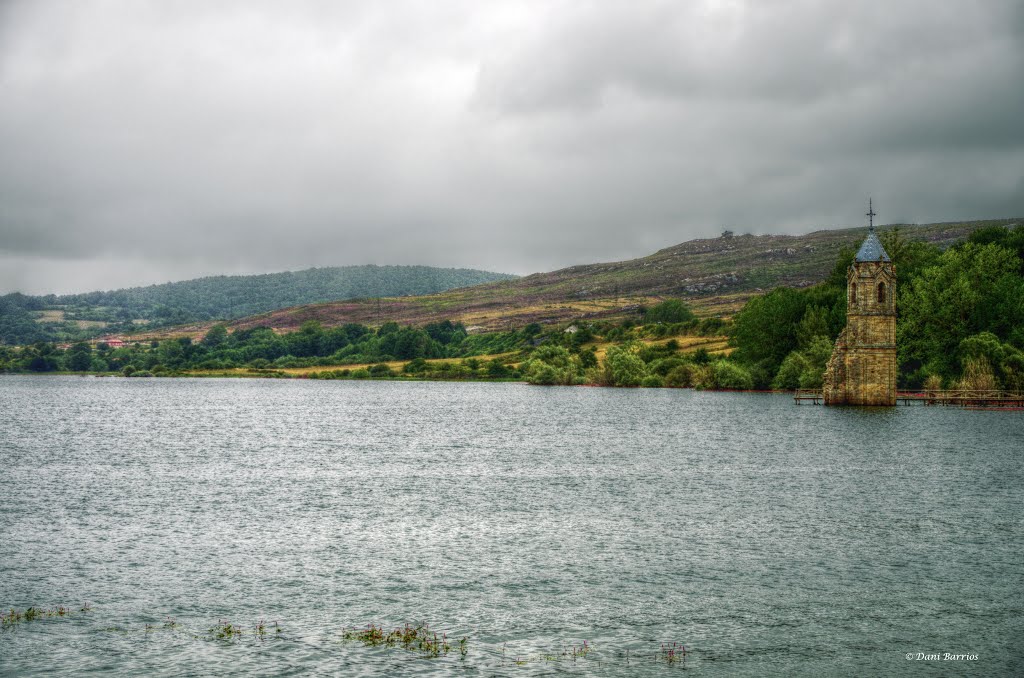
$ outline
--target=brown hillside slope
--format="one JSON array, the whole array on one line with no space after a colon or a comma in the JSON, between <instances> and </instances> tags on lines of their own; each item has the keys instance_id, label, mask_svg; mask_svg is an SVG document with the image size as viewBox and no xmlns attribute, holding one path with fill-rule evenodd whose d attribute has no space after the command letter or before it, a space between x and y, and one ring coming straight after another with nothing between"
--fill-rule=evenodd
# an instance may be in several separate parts
<instances>
[{"instance_id":1,"label":"brown hillside slope","mask_svg":"<svg viewBox=\"0 0 1024 678\"><path fill-rule=\"evenodd\" d=\"M230 328L271 327L280 331L291 331L310 319L332 326L349 322L376 325L389 321L418 325L443 319L457 320L478 331L506 329L534 322L561 322L627 315L638 306L669 297L684 297L700 315L730 315L752 296L777 286L805 287L822 281L830 273L842 248L857 246L866 235L866 228L819 231L799 236L773 235L744 235L690 241L658 251L650 256L626 261L584 265L425 296L355 300L299 306L241 319L230 323ZM898 226L905 237L948 246L980 227L1018 223L1019 219ZM185 335L202 336L212 323L170 329L152 336ZM884 232L893 226L879 227Z\"/></svg>"}]
</instances>

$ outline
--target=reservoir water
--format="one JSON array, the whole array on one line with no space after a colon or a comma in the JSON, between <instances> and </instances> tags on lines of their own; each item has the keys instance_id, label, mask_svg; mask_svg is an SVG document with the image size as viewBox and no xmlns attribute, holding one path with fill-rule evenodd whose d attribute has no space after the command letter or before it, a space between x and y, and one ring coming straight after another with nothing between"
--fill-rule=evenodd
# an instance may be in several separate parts
<instances>
[{"instance_id":1,"label":"reservoir water","mask_svg":"<svg viewBox=\"0 0 1024 678\"><path fill-rule=\"evenodd\" d=\"M795 406L791 397L653 389L544 388L521 385L328 381L145 379L0 376L0 608L69 606L73 614L5 625L0 631L0 675L111 673L130 675L673 675L1024 675L1024 413L912 407L873 410ZM343 628L422 623L447 636L454 649L442 657L342 640ZM241 625L244 634L218 639L211 627ZM661 650L687 647L685 659L669 662ZM464 659L454 641L467 637ZM269 632L252 632L262 618Z\"/></svg>"}]
</instances>

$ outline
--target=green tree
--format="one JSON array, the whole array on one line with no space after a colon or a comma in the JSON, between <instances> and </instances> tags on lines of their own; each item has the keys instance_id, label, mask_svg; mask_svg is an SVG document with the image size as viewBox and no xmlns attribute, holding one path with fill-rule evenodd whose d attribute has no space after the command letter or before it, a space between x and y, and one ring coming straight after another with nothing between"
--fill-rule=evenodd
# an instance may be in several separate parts
<instances>
[{"instance_id":1,"label":"green tree","mask_svg":"<svg viewBox=\"0 0 1024 678\"><path fill-rule=\"evenodd\" d=\"M225 344L228 338L228 332L226 327L222 324L217 324L210 328L210 329L204 337L201 343L204 346L211 349L215 349Z\"/></svg>"},{"instance_id":2,"label":"green tree","mask_svg":"<svg viewBox=\"0 0 1024 678\"><path fill-rule=\"evenodd\" d=\"M810 340L803 350L793 351L785 359L779 369L772 383L773 388L781 390L789 390L819 388L823 385L824 373L833 348L833 342L826 337L818 335Z\"/></svg>"},{"instance_id":3,"label":"green tree","mask_svg":"<svg viewBox=\"0 0 1024 678\"><path fill-rule=\"evenodd\" d=\"M995 244L982 245L967 243L962 247L951 249L942 254L935 265L922 270L919 276L910 280L899 288L899 303L902 313L897 329L899 360L905 371L922 367L929 373L949 377L957 372L957 350L964 339L982 332L989 332L1001 341L1009 339L1024 321L1024 282L1018 274L1018 262L1015 252Z\"/></svg>"},{"instance_id":4,"label":"green tree","mask_svg":"<svg viewBox=\"0 0 1024 678\"><path fill-rule=\"evenodd\" d=\"M730 360L723 359L711 364L715 387L720 388L747 390L753 389L754 386L753 379L749 371L742 366Z\"/></svg>"},{"instance_id":5,"label":"green tree","mask_svg":"<svg viewBox=\"0 0 1024 678\"><path fill-rule=\"evenodd\" d=\"M798 291L787 288L778 288L762 296L752 298L735 317L730 343L737 348L732 357L738 361L750 364L767 361L773 366L772 373L776 370L786 356L797 347L797 327L806 312L806 300Z\"/></svg>"},{"instance_id":6,"label":"green tree","mask_svg":"<svg viewBox=\"0 0 1024 678\"><path fill-rule=\"evenodd\" d=\"M692 386L692 378L694 366L690 363L682 363L672 368L665 377L665 384L670 387L685 388Z\"/></svg>"},{"instance_id":7,"label":"green tree","mask_svg":"<svg viewBox=\"0 0 1024 678\"><path fill-rule=\"evenodd\" d=\"M669 324L687 322L695 318L693 313L684 302L678 299L668 299L649 308L644 315L644 322L649 324L658 323Z\"/></svg>"},{"instance_id":8,"label":"green tree","mask_svg":"<svg viewBox=\"0 0 1024 678\"><path fill-rule=\"evenodd\" d=\"M71 371L81 372L90 371L92 360L92 348L88 343L82 342L74 344L69 350L67 359L68 367Z\"/></svg>"},{"instance_id":9,"label":"green tree","mask_svg":"<svg viewBox=\"0 0 1024 678\"><path fill-rule=\"evenodd\" d=\"M571 354L565 347L550 345L544 345L535 350L528 361L522 366L522 371L528 382L532 384L543 385L567 385L579 383L581 371L581 364L578 356Z\"/></svg>"},{"instance_id":10,"label":"green tree","mask_svg":"<svg viewBox=\"0 0 1024 678\"><path fill-rule=\"evenodd\" d=\"M802 348L808 347L818 338L830 339L831 331L829 324L829 310L820 306L815 305L807 307L801 320L796 329L797 345Z\"/></svg>"},{"instance_id":11,"label":"green tree","mask_svg":"<svg viewBox=\"0 0 1024 678\"><path fill-rule=\"evenodd\" d=\"M639 386L648 373L647 365L638 354L643 350L643 344L636 342L630 342L622 345L611 346L607 349L604 362L604 379L607 384L614 386L626 387Z\"/></svg>"}]
</instances>

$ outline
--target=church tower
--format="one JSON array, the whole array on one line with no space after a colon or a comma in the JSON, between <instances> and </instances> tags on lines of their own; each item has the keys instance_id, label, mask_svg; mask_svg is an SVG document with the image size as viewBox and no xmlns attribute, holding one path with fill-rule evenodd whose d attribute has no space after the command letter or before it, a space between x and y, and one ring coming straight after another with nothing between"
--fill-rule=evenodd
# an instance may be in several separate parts
<instances>
[{"instance_id":1,"label":"church tower","mask_svg":"<svg viewBox=\"0 0 1024 678\"><path fill-rule=\"evenodd\" d=\"M873 221L875 214L869 201L869 234L861 246L847 274L847 325L838 338L826 370L822 397L826 405L861 405L892 406L896 401L895 268L874 230Z\"/></svg>"}]
</instances>

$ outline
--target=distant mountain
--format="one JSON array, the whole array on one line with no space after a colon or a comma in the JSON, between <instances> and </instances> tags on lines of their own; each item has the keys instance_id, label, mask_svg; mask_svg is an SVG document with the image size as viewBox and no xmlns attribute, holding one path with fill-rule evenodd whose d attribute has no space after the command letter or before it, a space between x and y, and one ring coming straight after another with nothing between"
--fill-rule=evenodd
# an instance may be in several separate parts
<instances>
[{"instance_id":1,"label":"distant mountain","mask_svg":"<svg viewBox=\"0 0 1024 678\"><path fill-rule=\"evenodd\" d=\"M111 291L66 295L29 296L17 293L0 296L0 343L21 344L39 341L69 341L101 334L136 332L140 330L217 319L232 319L297 305L360 298L422 295L489 282L515 278L509 275L469 269L456 269L419 266L382 266L367 265L308 269L300 271L255 275L219 276Z\"/></svg>"},{"instance_id":2,"label":"distant mountain","mask_svg":"<svg viewBox=\"0 0 1024 678\"><path fill-rule=\"evenodd\" d=\"M833 269L842 249L855 248L863 241L868 228L849 228L817 231L806 235L734 235L684 242L645 257L624 261L583 265L424 296L331 302L286 308L233 321L231 328L264 326L283 331L295 330L306 320L315 320L328 327L350 322L377 325L387 321L419 325L446 319L463 322L472 331L509 329L533 322L554 323L635 316L640 306L671 297L685 299L700 316L731 315L753 296L777 286L806 287L823 281ZM961 240L978 228L1019 223L1022 219L995 220L898 226L904 238L931 242L944 247ZM138 337L177 335L203 336L211 323L177 327L162 333ZM879 227L882 233L896 226Z\"/></svg>"}]
</instances>

